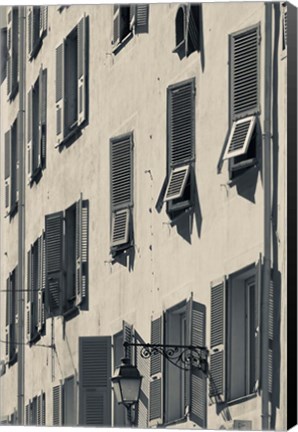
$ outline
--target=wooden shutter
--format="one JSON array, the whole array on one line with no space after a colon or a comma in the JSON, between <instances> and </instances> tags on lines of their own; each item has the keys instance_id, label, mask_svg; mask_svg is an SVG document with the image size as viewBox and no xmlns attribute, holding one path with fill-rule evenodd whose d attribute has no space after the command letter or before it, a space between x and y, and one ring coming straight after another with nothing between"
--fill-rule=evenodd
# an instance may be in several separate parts
<instances>
[{"instance_id":1,"label":"wooden shutter","mask_svg":"<svg viewBox=\"0 0 298 432\"><path fill-rule=\"evenodd\" d=\"M36 413L37 411L36 420L36 425L39 426L41 425L41 410L42 406L41 408L42 402L42 396L41 394L37 396L37 402Z\"/></svg>"},{"instance_id":2,"label":"wooden shutter","mask_svg":"<svg viewBox=\"0 0 298 432\"><path fill-rule=\"evenodd\" d=\"M45 34L47 32L48 16L48 7L46 6L40 6L39 19L39 37L42 38Z\"/></svg>"},{"instance_id":3,"label":"wooden shutter","mask_svg":"<svg viewBox=\"0 0 298 432\"><path fill-rule=\"evenodd\" d=\"M12 92L12 84L13 80L12 73L13 75L12 64L12 54L13 48L12 50L13 34L13 21L12 17L13 13L13 8L8 6L7 11L7 50L8 54L7 61L7 94L10 99Z\"/></svg>"},{"instance_id":4,"label":"wooden shutter","mask_svg":"<svg viewBox=\"0 0 298 432\"><path fill-rule=\"evenodd\" d=\"M175 85L168 88L168 152L170 169L178 165L182 165L194 159L194 134L195 96L195 81L193 78L192 80Z\"/></svg>"},{"instance_id":5,"label":"wooden shutter","mask_svg":"<svg viewBox=\"0 0 298 432\"><path fill-rule=\"evenodd\" d=\"M44 302L45 290L45 238L44 233L38 240L39 247L38 248L38 321L37 326L38 332L42 332L45 324L45 306Z\"/></svg>"},{"instance_id":6,"label":"wooden shutter","mask_svg":"<svg viewBox=\"0 0 298 432\"><path fill-rule=\"evenodd\" d=\"M87 297L88 283L88 211L87 202L82 200L82 195L80 199L76 204L76 270L76 277L75 281L76 287L76 300L75 302L77 306L81 304Z\"/></svg>"},{"instance_id":7,"label":"wooden shutter","mask_svg":"<svg viewBox=\"0 0 298 432\"><path fill-rule=\"evenodd\" d=\"M118 44L120 41L120 6L119 4L115 4L114 6L113 23L113 44Z\"/></svg>"},{"instance_id":8,"label":"wooden shutter","mask_svg":"<svg viewBox=\"0 0 298 432\"><path fill-rule=\"evenodd\" d=\"M111 337L100 336L102 337L80 337L79 340L79 423L82 426L111 426Z\"/></svg>"},{"instance_id":9,"label":"wooden shutter","mask_svg":"<svg viewBox=\"0 0 298 432\"><path fill-rule=\"evenodd\" d=\"M33 89L31 88L28 93L27 100L27 107L28 105L27 114L27 171L28 183L32 182L31 181L33 170Z\"/></svg>"},{"instance_id":10,"label":"wooden shutter","mask_svg":"<svg viewBox=\"0 0 298 432\"><path fill-rule=\"evenodd\" d=\"M133 149L132 134L128 134L111 140L110 146L111 180L111 209L112 213L111 246L117 246L128 243L129 239L130 225L130 211L128 210L133 204L133 194L132 190L133 174Z\"/></svg>"},{"instance_id":11,"label":"wooden shutter","mask_svg":"<svg viewBox=\"0 0 298 432\"><path fill-rule=\"evenodd\" d=\"M256 113L259 109L259 42L260 44L259 25L231 36L231 110L231 115L233 120L247 115Z\"/></svg>"},{"instance_id":12,"label":"wooden shutter","mask_svg":"<svg viewBox=\"0 0 298 432\"><path fill-rule=\"evenodd\" d=\"M135 32L137 33L141 33L148 32L148 28L149 8L149 4L136 4L134 5L135 23ZM132 9L132 4L131 7Z\"/></svg>"},{"instance_id":13,"label":"wooden shutter","mask_svg":"<svg viewBox=\"0 0 298 432\"><path fill-rule=\"evenodd\" d=\"M274 284L272 279L272 277L270 281L269 292L269 306L268 310L269 314L268 319L268 336L269 340L268 351L268 390L270 395L272 396L273 390L273 378L274 374L273 365L273 354L274 332Z\"/></svg>"},{"instance_id":14,"label":"wooden shutter","mask_svg":"<svg viewBox=\"0 0 298 432\"><path fill-rule=\"evenodd\" d=\"M78 61L78 102L77 107L78 111L77 114L78 126L83 124L87 118L87 67L88 69L87 56L88 45L87 36L87 18L85 15L80 21L78 25L78 40L77 47L78 51L77 55Z\"/></svg>"},{"instance_id":15,"label":"wooden shutter","mask_svg":"<svg viewBox=\"0 0 298 432\"><path fill-rule=\"evenodd\" d=\"M43 391L42 393L42 397L41 408L41 425L44 426L46 425L46 395Z\"/></svg>"},{"instance_id":16,"label":"wooden shutter","mask_svg":"<svg viewBox=\"0 0 298 432\"><path fill-rule=\"evenodd\" d=\"M211 326L210 333L211 337L210 342L210 386L209 393L210 397L220 397L221 401L225 401L225 340L226 336L225 333L226 297L226 282L225 279L223 281L217 284L211 284Z\"/></svg>"},{"instance_id":17,"label":"wooden shutter","mask_svg":"<svg viewBox=\"0 0 298 432\"><path fill-rule=\"evenodd\" d=\"M53 400L53 426L62 426L63 424L63 388L62 384L60 384L53 387L53 394L52 392Z\"/></svg>"},{"instance_id":18,"label":"wooden shutter","mask_svg":"<svg viewBox=\"0 0 298 432\"><path fill-rule=\"evenodd\" d=\"M32 6L28 6L27 9L27 13L28 27L27 31L28 31L27 35L28 53L28 54L30 58L33 50L34 41L33 40L33 8Z\"/></svg>"},{"instance_id":19,"label":"wooden shutter","mask_svg":"<svg viewBox=\"0 0 298 432\"><path fill-rule=\"evenodd\" d=\"M63 265L63 252L64 248L63 233L63 212L58 212L46 216L45 221L45 234L46 256L46 304L48 316L54 316L61 315L62 311L63 292L64 288Z\"/></svg>"},{"instance_id":20,"label":"wooden shutter","mask_svg":"<svg viewBox=\"0 0 298 432\"><path fill-rule=\"evenodd\" d=\"M227 145L222 159L229 159L241 155L246 154L255 128L256 118L255 116L250 116L233 122Z\"/></svg>"},{"instance_id":21,"label":"wooden shutter","mask_svg":"<svg viewBox=\"0 0 298 432\"><path fill-rule=\"evenodd\" d=\"M150 382L149 415L149 427L164 423L163 422L163 378L163 372L164 368L163 361L163 357L158 353L153 355L152 355L150 363ZM163 344L163 317L161 317L151 321L151 344Z\"/></svg>"},{"instance_id":22,"label":"wooden shutter","mask_svg":"<svg viewBox=\"0 0 298 432\"><path fill-rule=\"evenodd\" d=\"M6 327L5 331L6 345L5 360L8 364L9 363L11 358L11 349L12 349L11 345L12 323L12 284L11 277L10 275L7 279L6 284L6 294L7 296L6 301L7 299L6 308Z\"/></svg>"},{"instance_id":23,"label":"wooden shutter","mask_svg":"<svg viewBox=\"0 0 298 432\"><path fill-rule=\"evenodd\" d=\"M132 343L133 341L133 326L125 321L123 321L123 342ZM129 346L127 349L127 353L128 357L129 358L131 363L133 363L134 354L133 353L133 347Z\"/></svg>"},{"instance_id":24,"label":"wooden shutter","mask_svg":"<svg viewBox=\"0 0 298 432\"><path fill-rule=\"evenodd\" d=\"M9 129L5 134L5 164L4 168L5 188L5 207L7 210L7 212L9 212L11 207L11 132Z\"/></svg>"},{"instance_id":25,"label":"wooden shutter","mask_svg":"<svg viewBox=\"0 0 298 432\"><path fill-rule=\"evenodd\" d=\"M38 140L38 152L39 158L38 165L41 169L45 166L46 150L46 128L47 106L47 71L41 68L39 74L39 98L38 129L39 133Z\"/></svg>"},{"instance_id":26,"label":"wooden shutter","mask_svg":"<svg viewBox=\"0 0 298 432\"><path fill-rule=\"evenodd\" d=\"M10 176L11 182L11 206L10 210L13 211L16 207L18 200L18 187L19 165L19 160L18 162L19 155L18 146L19 148L18 141L18 117L14 122L11 128L11 178Z\"/></svg>"},{"instance_id":27,"label":"wooden shutter","mask_svg":"<svg viewBox=\"0 0 298 432\"><path fill-rule=\"evenodd\" d=\"M26 336L27 342L30 342L32 338L32 295L33 275L32 254L32 247L30 247L30 249L27 254L27 294L26 315Z\"/></svg>"},{"instance_id":28,"label":"wooden shutter","mask_svg":"<svg viewBox=\"0 0 298 432\"><path fill-rule=\"evenodd\" d=\"M189 177L190 167L189 165L185 165L185 166L174 168L171 172L167 188L165 194L164 202L165 201L169 201L174 199L181 198L183 195L188 178Z\"/></svg>"},{"instance_id":29,"label":"wooden shutter","mask_svg":"<svg viewBox=\"0 0 298 432\"><path fill-rule=\"evenodd\" d=\"M205 373L201 370L195 367L191 367L190 386L190 420L198 424L201 428L206 429L207 425L207 378ZM190 322L190 344L194 346L205 347L206 343L205 339L206 327L206 306L196 302L191 299L189 302L190 306L188 309L190 312L190 316L187 316L187 321Z\"/></svg>"},{"instance_id":30,"label":"wooden shutter","mask_svg":"<svg viewBox=\"0 0 298 432\"><path fill-rule=\"evenodd\" d=\"M8 75L7 73L8 79L7 83L8 85L7 90L8 96L10 99L14 96L17 89L18 79L18 7L7 7L8 15L8 30L9 34L8 57L9 55L8 64Z\"/></svg>"},{"instance_id":31,"label":"wooden shutter","mask_svg":"<svg viewBox=\"0 0 298 432\"><path fill-rule=\"evenodd\" d=\"M256 265L256 271L255 294L255 382L256 380L255 391L260 387L261 361L261 309L262 287L262 279L263 275L262 268L262 260L261 256Z\"/></svg>"},{"instance_id":32,"label":"wooden shutter","mask_svg":"<svg viewBox=\"0 0 298 432\"><path fill-rule=\"evenodd\" d=\"M140 428L148 428L148 421L149 399L149 390L150 368L150 362L148 359L144 359L140 354L141 350L141 347L135 347L135 364L140 373L143 377L141 385L140 393L140 397L136 408L137 412L137 426ZM135 332L135 342L144 344L145 342L137 332Z\"/></svg>"},{"instance_id":33,"label":"wooden shutter","mask_svg":"<svg viewBox=\"0 0 298 432\"><path fill-rule=\"evenodd\" d=\"M57 145L61 144L64 138L65 132L65 120L64 122L65 116L64 112L65 106L65 40L63 43L59 45L56 49L56 129Z\"/></svg>"}]
</instances>

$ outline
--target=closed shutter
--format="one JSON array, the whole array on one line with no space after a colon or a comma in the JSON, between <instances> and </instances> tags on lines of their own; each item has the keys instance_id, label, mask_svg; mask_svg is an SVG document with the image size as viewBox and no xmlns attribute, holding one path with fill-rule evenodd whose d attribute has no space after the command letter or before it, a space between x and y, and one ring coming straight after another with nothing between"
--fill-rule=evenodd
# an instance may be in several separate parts
<instances>
[{"instance_id":1,"label":"closed shutter","mask_svg":"<svg viewBox=\"0 0 298 432\"><path fill-rule=\"evenodd\" d=\"M46 395L43 391L42 395L42 399L41 412L41 425L44 426L46 425Z\"/></svg>"},{"instance_id":2,"label":"closed shutter","mask_svg":"<svg viewBox=\"0 0 298 432\"><path fill-rule=\"evenodd\" d=\"M40 69L39 78L39 111L38 115L39 119L38 124L39 129L38 144L38 152L39 158L38 165L41 169L45 166L46 152L46 134L47 130L46 126L47 112L47 70Z\"/></svg>"},{"instance_id":3,"label":"closed shutter","mask_svg":"<svg viewBox=\"0 0 298 432\"><path fill-rule=\"evenodd\" d=\"M52 395L53 397L53 417L52 422L53 420L53 426L62 426L63 424L63 388L62 383L58 385L53 387Z\"/></svg>"},{"instance_id":4,"label":"closed shutter","mask_svg":"<svg viewBox=\"0 0 298 432\"><path fill-rule=\"evenodd\" d=\"M13 12L13 8L8 6L7 11L7 54L8 52L7 61L7 94L10 99L12 92L12 79L13 81L12 72L13 74L12 67L12 51L13 29L12 22L13 24L12 16Z\"/></svg>"},{"instance_id":5,"label":"closed shutter","mask_svg":"<svg viewBox=\"0 0 298 432\"><path fill-rule=\"evenodd\" d=\"M64 122L65 116L64 112L65 104L65 40L63 43L59 45L56 49L56 129L57 145L61 144L64 138L65 130L65 120Z\"/></svg>"},{"instance_id":6,"label":"closed shutter","mask_svg":"<svg viewBox=\"0 0 298 432\"><path fill-rule=\"evenodd\" d=\"M269 314L268 319L268 336L269 340L268 351L268 390L272 398L273 388L273 378L274 374L273 363L273 354L274 332L274 284L272 279L270 280L269 293L269 306L268 310Z\"/></svg>"},{"instance_id":7,"label":"closed shutter","mask_svg":"<svg viewBox=\"0 0 298 432\"><path fill-rule=\"evenodd\" d=\"M160 353L156 353L151 356L150 367L150 377L149 420L149 427L164 423L163 422L163 370L164 372L163 358ZM163 317L161 317L151 321L151 344L163 344Z\"/></svg>"},{"instance_id":8,"label":"closed shutter","mask_svg":"<svg viewBox=\"0 0 298 432\"><path fill-rule=\"evenodd\" d=\"M132 189L133 179L133 147L132 134L113 139L112 139L110 144L111 180L111 208L112 214L111 245L112 247L126 244L129 242L130 230L130 218L131 220L130 208L133 204L133 193Z\"/></svg>"},{"instance_id":9,"label":"closed shutter","mask_svg":"<svg viewBox=\"0 0 298 432\"><path fill-rule=\"evenodd\" d=\"M255 386L255 390L260 389L261 359L261 311L262 286L262 261L261 256L256 265L256 272L255 295L255 382L256 382Z\"/></svg>"},{"instance_id":10,"label":"closed shutter","mask_svg":"<svg viewBox=\"0 0 298 432\"><path fill-rule=\"evenodd\" d=\"M143 377L142 380L140 392L140 397L137 406L137 424L138 428L148 428L148 423L149 401L149 390L150 368L150 362L148 359L144 359L141 355L141 347L135 347L135 364L141 375ZM145 342L137 332L135 332L135 342L145 344Z\"/></svg>"},{"instance_id":11,"label":"closed shutter","mask_svg":"<svg viewBox=\"0 0 298 432\"><path fill-rule=\"evenodd\" d=\"M19 167L19 163L18 159L19 155L18 147L18 117L14 122L11 128L11 207L10 211L15 211L18 200L18 187Z\"/></svg>"},{"instance_id":12,"label":"closed shutter","mask_svg":"<svg viewBox=\"0 0 298 432\"><path fill-rule=\"evenodd\" d=\"M210 397L219 397L221 401L225 401L225 337L226 339L225 330L226 285L225 279L223 281L217 284L211 284L211 328L210 333L211 337L210 342L210 372L209 376L210 380L210 386L209 393Z\"/></svg>"},{"instance_id":13,"label":"closed shutter","mask_svg":"<svg viewBox=\"0 0 298 432\"><path fill-rule=\"evenodd\" d=\"M12 289L11 278L9 277L6 282L6 288L7 294L6 301L7 299L6 308L6 328L5 333L6 343L5 360L8 364L10 360L11 344L11 340L12 318Z\"/></svg>"},{"instance_id":14,"label":"closed shutter","mask_svg":"<svg viewBox=\"0 0 298 432\"><path fill-rule=\"evenodd\" d=\"M33 275L32 254L32 249L31 247L27 254L27 294L26 315L26 336L27 342L30 342L32 338L32 295Z\"/></svg>"},{"instance_id":15,"label":"closed shutter","mask_svg":"<svg viewBox=\"0 0 298 432\"><path fill-rule=\"evenodd\" d=\"M88 59L87 55L88 45L87 35L88 37L87 29L88 21L85 15L78 24L78 42L77 47L78 51L77 55L78 61L78 102L77 107L78 111L77 114L78 126L83 124L87 118L87 77Z\"/></svg>"},{"instance_id":16,"label":"closed shutter","mask_svg":"<svg viewBox=\"0 0 298 432\"><path fill-rule=\"evenodd\" d=\"M45 34L47 32L48 18L48 7L46 6L40 6L39 21L39 37L42 38Z\"/></svg>"},{"instance_id":17,"label":"closed shutter","mask_svg":"<svg viewBox=\"0 0 298 432\"><path fill-rule=\"evenodd\" d=\"M111 337L79 337L79 344L79 424L82 426L111 426Z\"/></svg>"},{"instance_id":18,"label":"closed shutter","mask_svg":"<svg viewBox=\"0 0 298 432\"><path fill-rule=\"evenodd\" d=\"M45 238L43 234L38 240L38 315L38 319L37 328L38 332L42 332L45 324L45 307L44 303L45 287Z\"/></svg>"},{"instance_id":19,"label":"closed shutter","mask_svg":"<svg viewBox=\"0 0 298 432\"><path fill-rule=\"evenodd\" d=\"M13 7L12 10L12 21L11 44L11 72L10 70L11 82L10 93L9 97L12 98L15 94L17 90L18 82L18 75L19 71L18 60L18 7Z\"/></svg>"},{"instance_id":20,"label":"closed shutter","mask_svg":"<svg viewBox=\"0 0 298 432\"><path fill-rule=\"evenodd\" d=\"M282 23L283 37L283 41L282 46L284 51L287 47L287 8L286 3L284 7L283 6L282 19Z\"/></svg>"},{"instance_id":21,"label":"closed shutter","mask_svg":"<svg viewBox=\"0 0 298 432\"><path fill-rule=\"evenodd\" d=\"M191 367L190 390L190 419L204 429L207 427L207 377L203 370L201 370L195 367ZM190 307L191 314L190 318L191 328L191 345L194 346L205 347L206 341L205 342L206 324L206 307L203 305L194 301L190 300L191 309Z\"/></svg>"},{"instance_id":22,"label":"closed shutter","mask_svg":"<svg viewBox=\"0 0 298 432\"><path fill-rule=\"evenodd\" d=\"M135 32L138 33L143 33L148 32L148 28L149 10L149 4L136 4L135 7Z\"/></svg>"},{"instance_id":23,"label":"closed shutter","mask_svg":"<svg viewBox=\"0 0 298 432\"><path fill-rule=\"evenodd\" d=\"M88 283L88 210L87 201L83 201L82 196L76 204L76 283L76 300L75 302L77 306L81 304L87 297Z\"/></svg>"},{"instance_id":24,"label":"closed shutter","mask_svg":"<svg viewBox=\"0 0 298 432\"><path fill-rule=\"evenodd\" d=\"M123 343L126 342L130 344L133 342L133 326L131 325L125 321L123 321ZM133 363L134 354L133 353L133 348L132 346L128 346L127 349L127 355L131 363Z\"/></svg>"},{"instance_id":25,"label":"closed shutter","mask_svg":"<svg viewBox=\"0 0 298 432\"><path fill-rule=\"evenodd\" d=\"M39 426L41 425L41 410L42 400L42 396L41 394L37 396L37 406L36 425Z\"/></svg>"},{"instance_id":26,"label":"closed shutter","mask_svg":"<svg viewBox=\"0 0 298 432\"><path fill-rule=\"evenodd\" d=\"M29 425L29 405L28 403L25 407L25 425Z\"/></svg>"},{"instance_id":27,"label":"closed shutter","mask_svg":"<svg viewBox=\"0 0 298 432\"><path fill-rule=\"evenodd\" d=\"M28 29L27 38L28 50L28 54L30 58L33 50L34 41L33 40L33 8L34 7L30 6L28 8L27 6L27 11Z\"/></svg>"},{"instance_id":28,"label":"closed shutter","mask_svg":"<svg viewBox=\"0 0 298 432\"><path fill-rule=\"evenodd\" d=\"M10 130L5 133L5 164L4 168L5 188L5 207L9 213L11 206L11 132Z\"/></svg>"},{"instance_id":29,"label":"closed shutter","mask_svg":"<svg viewBox=\"0 0 298 432\"><path fill-rule=\"evenodd\" d=\"M46 256L46 305L48 316L54 316L61 315L62 311L62 305L64 285L63 268L63 252L64 248L63 241L63 212L58 212L46 216L45 221L45 234Z\"/></svg>"},{"instance_id":30,"label":"closed shutter","mask_svg":"<svg viewBox=\"0 0 298 432\"><path fill-rule=\"evenodd\" d=\"M257 26L231 36L231 114L232 120L252 114L255 114L259 109L259 55L260 31L259 26Z\"/></svg>"},{"instance_id":31,"label":"closed shutter","mask_svg":"<svg viewBox=\"0 0 298 432\"><path fill-rule=\"evenodd\" d=\"M33 89L31 88L28 93L27 100L27 107L28 105L27 114L27 167L27 172L28 182L30 183L32 177L33 169L33 115Z\"/></svg>"}]
</instances>

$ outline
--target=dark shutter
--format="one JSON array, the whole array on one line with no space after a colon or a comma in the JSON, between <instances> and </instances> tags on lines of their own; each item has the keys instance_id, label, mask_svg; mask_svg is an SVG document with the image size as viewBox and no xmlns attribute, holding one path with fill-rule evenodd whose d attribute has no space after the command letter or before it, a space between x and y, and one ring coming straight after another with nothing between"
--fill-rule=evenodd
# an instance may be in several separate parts
<instances>
[{"instance_id":1,"label":"dark shutter","mask_svg":"<svg viewBox=\"0 0 298 432\"><path fill-rule=\"evenodd\" d=\"M27 170L28 182L32 181L31 180L33 169L33 147L32 143L33 139L33 89L31 88L28 93L27 100L28 109L27 120Z\"/></svg>"},{"instance_id":2,"label":"dark shutter","mask_svg":"<svg viewBox=\"0 0 298 432\"><path fill-rule=\"evenodd\" d=\"M13 7L12 10L12 35L11 46L12 50L11 54L11 73L10 71L11 79L11 89L10 87L11 92L10 97L14 96L17 89L18 81L18 67L19 69L18 60L18 7Z\"/></svg>"},{"instance_id":3,"label":"dark shutter","mask_svg":"<svg viewBox=\"0 0 298 432\"><path fill-rule=\"evenodd\" d=\"M255 295L255 373L256 389L260 387L261 358L261 328L260 330L261 322L261 309L262 287L262 261L261 256L256 266L256 272Z\"/></svg>"},{"instance_id":4,"label":"dark shutter","mask_svg":"<svg viewBox=\"0 0 298 432\"><path fill-rule=\"evenodd\" d=\"M87 297L88 283L88 210L87 201L83 201L82 196L76 204L76 243L76 277L75 281L76 287L76 305L80 305Z\"/></svg>"},{"instance_id":5,"label":"dark shutter","mask_svg":"<svg viewBox=\"0 0 298 432\"><path fill-rule=\"evenodd\" d=\"M47 32L48 14L48 6L40 6L39 21L39 37L42 38L45 34Z\"/></svg>"},{"instance_id":6,"label":"dark shutter","mask_svg":"<svg viewBox=\"0 0 298 432\"><path fill-rule=\"evenodd\" d=\"M62 306L64 282L63 273L63 212L58 212L46 216L45 221L45 232L46 254L46 305L49 316L56 316L62 314Z\"/></svg>"},{"instance_id":7,"label":"dark shutter","mask_svg":"<svg viewBox=\"0 0 298 432\"><path fill-rule=\"evenodd\" d=\"M41 333L43 329L45 324L45 307L44 303L45 285L45 238L43 234L38 240L38 310L37 317L38 315L37 330Z\"/></svg>"},{"instance_id":8,"label":"dark shutter","mask_svg":"<svg viewBox=\"0 0 298 432\"><path fill-rule=\"evenodd\" d=\"M143 377L142 380L140 392L140 396L137 407L137 426L140 428L148 428L148 421L149 399L149 390L150 368L150 362L148 359L144 359L141 355L141 347L135 347L135 364L140 373ZM135 342L144 344L145 342L137 332L135 332Z\"/></svg>"},{"instance_id":9,"label":"dark shutter","mask_svg":"<svg viewBox=\"0 0 298 432\"><path fill-rule=\"evenodd\" d=\"M42 396L42 400L41 417L41 425L44 426L46 425L46 395L43 391Z\"/></svg>"},{"instance_id":10,"label":"dark shutter","mask_svg":"<svg viewBox=\"0 0 298 432\"><path fill-rule=\"evenodd\" d=\"M28 403L25 407L25 425L29 425L29 405Z\"/></svg>"},{"instance_id":11,"label":"dark shutter","mask_svg":"<svg viewBox=\"0 0 298 432\"><path fill-rule=\"evenodd\" d=\"M62 426L63 424L63 412L62 408L63 404L62 399L63 401L63 388L62 383L58 385L53 387L53 391L52 395L53 399L53 417L52 422L53 420L53 426Z\"/></svg>"},{"instance_id":12,"label":"dark shutter","mask_svg":"<svg viewBox=\"0 0 298 432\"><path fill-rule=\"evenodd\" d=\"M135 7L135 32L138 33L143 33L148 32L148 28L149 8L149 4L136 4Z\"/></svg>"},{"instance_id":13,"label":"dark shutter","mask_svg":"<svg viewBox=\"0 0 298 432\"><path fill-rule=\"evenodd\" d=\"M190 81L184 82L168 88L168 142L169 162L170 168L189 162L194 159L194 136L195 130L194 126L195 104L195 80L193 79Z\"/></svg>"},{"instance_id":14,"label":"dark shutter","mask_svg":"<svg viewBox=\"0 0 298 432\"><path fill-rule=\"evenodd\" d=\"M259 110L259 105L259 27L257 26L231 36L231 114L233 120L240 117L255 113Z\"/></svg>"},{"instance_id":15,"label":"dark shutter","mask_svg":"<svg viewBox=\"0 0 298 432\"><path fill-rule=\"evenodd\" d=\"M77 55L78 61L78 102L77 107L78 111L77 114L78 126L84 123L87 118L87 72L88 64L87 59L88 42L87 37L88 35L87 30L88 21L85 15L78 24L78 40L77 47L78 51Z\"/></svg>"},{"instance_id":16,"label":"dark shutter","mask_svg":"<svg viewBox=\"0 0 298 432\"><path fill-rule=\"evenodd\" d=\"M9 211L10 211L11 203L11 132L10 130L5 133L5 164L4 168L5 186L5 208Z\"/></svg>"},{"instance_id":17,"label":"dark shutter","mask_svg":"<svg viewBox=\"0 0 298 432\"><path fill-rule=\"evenodd\" d=\"M79 337L79 405L80 409L79 416L79 424L82 426L111 426L111 338L103 336L101 337Z\"/></svg>"},{"instance_id":18,"label":"dark shutter","mask_svg":"<svg viewBox=\"0 0 298 432\"><path fill-rule=\"evenodd\" d=\"M47 105L47 70L40 69L39 78L39 139L39 144L40 166L41 168L45 166L46 150L46 121L47 113L46 109Z\"/></svg>"},{"instance_id":19,"label":"dark shutter","mask_svg":"<svg viewBox=\"0 0 298 432\"><path fill-rule=\"evenodd\" d=\"M199 38L199 31L198 27L199 21L199 11L200 5L195 5L189 4L187 9L186 30L187 34L186 41L187 39L186 51L186 55L188 55L195 50L199 50L200 49Z\"/></svg>"},{"instance_id":20,"label":"dark shutter","mask_svg":"<svg viewBox=\"0 0 298 432\"><path fill-rule=\"evenodd\" d=\"M27 20L28 18L28 34L27 38L28 46L28 53L29 57L30 57L33 50L33 8L29 6L28 9Z\"/></svg>"},{"instance_id":21,"label":"dark shutter","mask_svg":"<svg viewBox=\"0 0 298 432\"><path fill-rule=\"evenodd\" d=\"M226 284L224 279L223 281L217 284L211 284L211 329L210 336L211 334L210 347L210 372L209 376L210 382L210 387L209 391L210 397L216 396L220 398L223 402L225 398L225 314L226 292Z\"/></svg>"},{"instance_id":22,"label":"dark shutter","mask_svg":"<svg viewBox=\"0 0 298 432\"><path fill-rule=\"evenodd\" d=\"M274 332L274 286L272 278L270 281L269 292L269 306L268 310L269 314L268 319L268 336L269 340L268 351L268 390L270 394L271 395L272 395L273 389L273 378L274 374L273 369L273 354Z\"/></svg>"},{"instance_id":23,"label":"dark shutter","mask_svg":"<svg viewBox=\"0 0 298 432\"><path fill-rule=\"evenodd\" d=\"M123 321L123 343L126 342L131 344L133 341L133 326L128 323L125 321ZM133 354L133 347L129 346L128 346L126 351L129 359L130 359L131 362L133 362L134 355Z\"/></svg>"},{"instance_id":24,"label":"dark shutter","mask_svg":"<svg viewBox=\"0 0 298 432\"><path fill-rule=\"evenodd\" d=\"M163 423L163 359L161 354L157 353L152 355L150 365L150 391L149 418L149 426L152 426ZM163 318L161 317L156 319L151 322L151 344L163 344Z\"/></svg>"},{"instance_id":25,"label":"dark shutter","mask_svg":"<svg viewBox=\"0 0 298 432\"><path fill-rule=\"evenodd\" d=\"M75 401L76 381L74 376L72 376L65 379L64 384L64 425L67 426L76 426L77 418L76 406Z\"/></svg>"},{"instance_id":26,"label":"dark shutter","mask_svg":"<svg viewBox=\"0 0 298 432\"><path fill-rule=\"evenodd\" d=\"M65 90L64 88L65 84L64 80L65 76L64 77L65 71L65 42L61 43L56 49L56 127L57 143L58 145L63 141L64 137L64 104L65 106L64 95Z\"/></svg>"},{"instance_id":27,"label":"dark shutter","mask_svg":"<svg viewBox=\"0 0 298 432\"><path fill-rule=\"evenodd\" d=\"M31 247L27 254L27 294L26 315L26 333L27 341L30 342L32 338L32 292L33 278L32 251L32 247Z\"/></svg>"},{"instance_id":28,"label":"dark shutter","mask_svg":"<svg viewBox=\"0 0 298 432\"><path fill-rule=\"evenodd\" d=\"M190 389L190 419L204 429L207 427L207 378L205 373L201 370L193 366L191 370ZM190 300L191 308L191 345L195 346L204 347L206 343L205 339L206 327L206 307L203 305L194 301Z\"/></svg>"}]
</instances>

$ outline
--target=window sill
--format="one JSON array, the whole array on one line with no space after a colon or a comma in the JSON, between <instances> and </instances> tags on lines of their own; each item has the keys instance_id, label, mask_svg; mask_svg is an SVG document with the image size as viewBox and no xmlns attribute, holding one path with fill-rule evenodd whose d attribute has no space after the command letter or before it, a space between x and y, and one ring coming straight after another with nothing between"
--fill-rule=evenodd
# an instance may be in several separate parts
<instances>
[{"instance_id":1,"label":"window sill","mask_svg":"<svg viewBox=\"0 0 298 432\"><path fill-rule=\"evenodd\" d=\"M134 34L133 34L132 30L130 33L128 33L122 41L118 42L116 46L112 49L112 53L115 55L132 39Z\"/></svg>"},{"instance_id":2,"label":"window sill","mask_svg":"<svg viewBox=\"0 0 298 432\"><path fill-rule=\"evenodd\" d=\"M229 406L236 405L242 403L243 403L252 399L258 396L256 391L252 393L238 398L230 401L227 401L227 403Z\"/></svg>"},{"instance_id":3,"label":"window sill","mask_svg":"<svg viewBox=\"0 0 298 432\"><path fill-rule=\"evenodd\" d=\"M63 317L65 321L68 321L75 317L79 314L79 308L77 306L73 306L65 312L63 313Z\"/></svg>"},{"instance_id":4,"label":"window sill","mask_svg":"<svg viewBox=\"0 0 298 432\"><path fill-rule=\"evenodd\" d=\"M162 426L163 428L176 425L181 423L185 423L188 419L186 415L176 420L174 420L167 422L163 423Z\"/></svg>"},{"instance_id":5,"label":"window sill","mask_svg":"<svg viewBox=\"0 0 298 432\"><path fill-rule=\"evenodd\" d=\"M72 125L73 129L66 135L61 142L56 144L55 147L58 148L62 147L62 146L66 145L74 138L76 134L79 136L81 132L81 128L76 124L76 126Z\"/></svg>"}]
</instances>

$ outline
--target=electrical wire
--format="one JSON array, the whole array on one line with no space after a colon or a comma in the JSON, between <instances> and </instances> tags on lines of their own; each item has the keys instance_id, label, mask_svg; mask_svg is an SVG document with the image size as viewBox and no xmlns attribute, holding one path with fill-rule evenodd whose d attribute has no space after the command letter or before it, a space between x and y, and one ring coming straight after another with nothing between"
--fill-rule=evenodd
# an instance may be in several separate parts
<instances>
[{"instance_id":1,"label":"electrical wire","mask_svg":"<svg viewBox=\"0 0 298 432\"><path fill-rule=\"evenodd\" d=\"M55 345L36 344L32 344L31 347L41 347L55 349ZM15 342L11 345L26 345L30 346L30 343L28 342L24 343L20 342ZM9 344L11 343L3 340L0 340L0 343L6 343L4 344L9 343Z\"/></svg>"}]
</instances>

